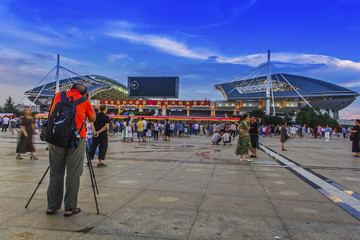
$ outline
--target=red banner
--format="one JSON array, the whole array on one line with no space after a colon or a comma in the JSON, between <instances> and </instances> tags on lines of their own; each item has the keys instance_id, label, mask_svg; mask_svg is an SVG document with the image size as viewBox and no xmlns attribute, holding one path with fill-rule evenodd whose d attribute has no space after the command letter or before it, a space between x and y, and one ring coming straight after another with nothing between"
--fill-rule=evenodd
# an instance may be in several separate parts
<instances>
[{"instance_id":1,"label":"red banner","mask_svg":"<svg viewBox=\"0 0 360 240\"><path fill-rule=\"evenodd\" d=\"M222 118L210 117L189 117L169 116L130 116L131 120L132 119L142 118L146 119L155 120L166 120L166 119L174 121L231 121L236 122L240 120L240 118L220 117ZM111 118L117 119L121 119L128 118L129 116L127 115L107 115ZM34 116L37 118L41 117L43 118L47 118L49 114L38 114Z\"/></svg>"},{"instance_id":2,"label":"red banner","mask_svg":"<svg viewBox=\"0 0 360 240\"><path fill-rule=\"evenodd\" d=\"M184 100L112 100L108 99L110 100L100 100L100 104L109 105L130 106L182 106L187 107L187 106L191 107L198 106L210 106L210 101L206 100L182 101Z\"/></svg>"}]
</instances>

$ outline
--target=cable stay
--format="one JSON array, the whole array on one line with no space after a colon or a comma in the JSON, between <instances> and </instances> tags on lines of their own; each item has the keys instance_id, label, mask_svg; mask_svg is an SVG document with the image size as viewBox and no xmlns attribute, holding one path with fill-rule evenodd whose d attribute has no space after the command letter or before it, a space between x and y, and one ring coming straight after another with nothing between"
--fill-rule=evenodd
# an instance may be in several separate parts
<instances>
[{"instance_id":1,"label":"cable stay","mask_svg":"<svg viewBox=\"0 0 360 240\"><path fill-rule=\"evenodd\" d=\"M234 88L226 93L227 96L236 90L241 94L245 94L265 91L266 95L266 114L269 115L271 114L270 107L270 99L272 103L272 115L275 116L276 115L275 100L274 92L279 91L295 91L298 96L312 109L319 115L319 112L313 108L313 107L300 93L297 88L292 85L285 77L282 73L278 72L275 67L270 60L270 50L268 50L268 61L249 71L221 84L231 84ZM284 79L282 80L279 79L278 75ZM277 79L271 79L273 75ZM270 73L273 72L273 74Z\"/></svg>"},{"instance_id":2,"label":"cable stay","mask_svg":"<svg viewBox=\"0 0 360 240\"><path fill-rule=\"evenodd\" d=\"M43 92L45 88L49 84L53 82L55 83L55 92L56 94L59 90L60 92L59 85L59 79L60 71L65 77L64 81L65 79L69 83L75 82L76 80L70 75L74 75L79 78L86 82L91 82L95 84L97 84L97 82L91 78L86 76L81 76L81 75L66 68L61 66L60 63L60 57L61 56L57 55L57 65L56 65L37 83L35 87L25 93L25 96L20 99L16 105L17 105L26 97L28 97L35 94L37 92L33 91L46 79L53 79L42 86L41 90L37 93L35 98L31 102L30 107L32 107L38 99L39 97Z\"/></svg>"},{"instance_id":3,"label":"cable stay","mask_svg":"<svg viewBox=\"0 0 360 240\"><path fill-rule=\"evenodd\" d=\"M317 115L320 115L318 111L314 109L310 103L302 96L299 92L285 77L282 73L279 73L280 75L291 87L301 98L309 107L315 111L316 114L317 112ZM276 70L275 66L272 64L270 64L271 67L275 70Z\"/></svg>"}]
</instances>

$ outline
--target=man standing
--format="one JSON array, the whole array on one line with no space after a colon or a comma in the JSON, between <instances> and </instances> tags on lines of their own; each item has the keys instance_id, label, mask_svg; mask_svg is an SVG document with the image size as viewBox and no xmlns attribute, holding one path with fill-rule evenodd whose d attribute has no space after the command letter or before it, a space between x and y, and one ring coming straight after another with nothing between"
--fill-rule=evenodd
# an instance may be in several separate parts
<instances>
[{"instance_id":1,"label":"man standing","mask_svg":"<svg viewBox=\"0 0 360 240\"><path fill-rule=\"evenodd\" d=\"M5 133L6 132L9 125L10 118L6 115L5 116L3 119L2 131L3 133L5 129Z\"/></svg>"},{"instance_id":2,"label":"man standing","mask_svg":"<svg viewBox=\"0 0 360 240\"><path fill-rule=\"evenodd\" d=\"M199 124L196 122L194 126L194 134L197 135L199 134Z\"/></svg>"},{"instance_id":3,"label":"man standing","mask_svg":"<svg viewBox=\"0 0 360 240\"><path fill-rule=\"evenodd\" d=\"M146 142L146 135L148 127L148 122L143 118L142 117L142 121L144 125L143 126L143 142Z\"/></svg>"},{"instance_id":4,"label":"man standing","mask_svg":"<svg viewBox=\"0 0 360 240\"><path fill-rule=\"evenodd\" d=\"M61 206L63 198L63 195L65 168L67 173L66 180L66 191L64 201L65 209L64 214L65 218L78 213L82 210L77 207L77 198L80 182L80 177L83 171L83 164L85 149L86 128L83 123L87 116L90 122L94 122L96 117L90 102L90 97L88 94L87 100L81 103L76 106L75 123L80 137L79 142L77 147L64 148L53 145L55 144L50 144L49 152L50 174L50 179L47 194L47 202L48 200L46 215L53 215ZM86 92L86 87L80 83L75 83L70 91L65 92L68 98L72 97L75 101L83 97ZM50 110L50 115L53 110L55 105L61 100L61 91L55 95L52 106Z\"/></svg>"},{"instance_id":5,"label":"man standing","mask_svg":"<svg viewBox=\"0 0 360 240\"><path fill-rule=\"evenodd\" d=\"M236 135L236 128L237 128L234 122L233 121L230 127L231 133L231 135L234 139Z\"/></svg>"},{"instance_id":6,"label":"man standing","mask_svg":"<svg viewBox=\"0 0 360 240\"><path fill-rule=\"evenodd\" d=\"M249 132L251 141L252 149L252 155L249 157L253 158L257 158L256 151L258 147L259 149L259 124L256 118L257 117L252 116L251 119Z\"/></svg>"},{"instance_id":7,"label":"man standing","mask_svg":"<svg viewBox=\"0 0 360 240\"><path fill-rule=\"evenodd\" d=\"M144 143L146 141L144 135L145 131L144 130L144 123L142 119L140 117L139 121L138 121L136 126L137 134L139 142L140 144L141 140L142 138Z\"/></svg>"},{"instance_id":8,"label":"man standing","mask_svg":"<svg viewBox=\"0 0 360 240\"><path fill-rule=\"evenodd\" d=\"M346 139L347 133L347 129L344 127L342 128L343 138Z\"/></svg>"},{"instance_id":9,"label":"man standing","mask_svg":"<svg viewBox=\"0 0 360 240\"><path fill-rule=\"evenodd\" d=\"M108 166L103 163L103 161L105 158L108 146L108 137L107 130L109 126L110 122L110 118L106 115L107 109L106 105L101 105L99 109L101 111L96 114L96 120L94 123L94 129L95 129L93 141L91 146L89 155L91 160L92 161L94 157L96 149L99 146L98 164L97 165L98 168Z\"/></svg>"},{"instance_id":10,"label":"man standing","mask_svg":"<svg viewBox=\"0 0 360 240\"><path fill-rule=\"evenodd\" d=\"M359 158L360 158L360 119L356 119L358 120L355 120L355 125L350 132L352 136L351 137L351 141L353 141L352 146L352 152L356 153L355 154L354 157Z\"/></svg>"}]
</instances>

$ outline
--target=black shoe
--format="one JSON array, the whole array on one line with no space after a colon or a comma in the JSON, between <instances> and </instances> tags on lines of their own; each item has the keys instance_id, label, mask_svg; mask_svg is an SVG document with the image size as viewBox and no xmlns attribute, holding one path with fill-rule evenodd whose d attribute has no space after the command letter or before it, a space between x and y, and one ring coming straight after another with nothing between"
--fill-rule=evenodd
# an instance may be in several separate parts
<instances>
[{"instance_id":1,"label":"black shoe","mask_svg":"<svg viewBox=\"0 0 360 240\"><path fill-rule=\"evenodd\" d=\"M256 155L252 155L249 157L253 158L257 158L257 156Z\"/></svg>"},{"instance_id":2,"label":"black shoe","mask_svg":"<svg viewBox=\"0 0 360 240\"><path fill-rule=\"evenodd\" d=\"M107 164L106 166L103 162L99 164L97 164L98 169L99 168L104 167L107 167Z\"/></svg>"}]
</instances>

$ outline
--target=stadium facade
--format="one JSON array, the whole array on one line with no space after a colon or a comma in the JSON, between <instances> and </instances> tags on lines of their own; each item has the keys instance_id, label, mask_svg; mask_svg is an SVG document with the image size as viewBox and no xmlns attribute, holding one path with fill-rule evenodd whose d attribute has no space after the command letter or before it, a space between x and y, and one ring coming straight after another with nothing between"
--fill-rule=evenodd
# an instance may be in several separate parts
<instances>
[{"instance_id":1,"label":"stadium facade","mask_svg":"<svg viewBox=\"0 0 360 240\"><path fill-rule=\"evenodd\" d=\"M93 96L101 92L105 91L114 90L125 96L128 94L128 90L125 85L113 79L106 77L98 75L87 75L75 77L59 80L59 90L61 91L65 90L66 91L71 89L72 85L76 82L82 83L87 87L87 91ZM35 101L35 104L40 106L41 111L47 111L50 104L55 94L56 84L55 82L51 82L44 85L38 86L30 90L25 92L25 94L31 102Z\"/></svg>"},{"instance_id":2,"label":"stadium facade","mask_svg":"<svg viewBox=\"0 0 360 240\"><path fill-rule=\"evenodd\" d=\"M293 112L297 112L302 109L307 109L311 107L317 110L322 110L326 111L335 118L339 118L339 111L350 105L359 95L358 93L343 87L331 83L316 79L297 75L279 73L271 75L271 82L273 91L271 105L271 110L275 109L275 113ZM260 77L247 79L215 85L215 89L220 91L226 100L225 102L236 102L243 111L251 111L255 109L261 109L265 108L265 103L268 98L266 94L267 76L258 76Z\"/></svg>"},{"instance_id":3,"label":"stadium facade","mask_svg":"<svg viewBox=\"0 0 360 240\"><path fill-rule=\"evenodd\" d=\"M219 90L223 95L225 100L221 101L195 100L179 100L163 99L153 100L127 99L123 98L117 99L110 97L110 92L115 90L120 94L116 96L127 96L128 92L127 86L107 77L96 75L88 75L60 80L60 90L69 90L74 82L83 82L87 87L89 93L93 96L101 92L101 96L106 96L100 100L91 100L96 109L101 104L107 104L110 113L112 112L116 114L125 110L132 111L150 111L155 112L160 115L194 116L202 116L221 117L229 113L236 114L250 112L256 109L260 109L265 110L265 105L268 98L266 95L266 76L224 83L215 85L215 89ZM290 113L296 113L302 109L308 109L310 104L314 109L326 111L335 118L339 118L339 111L350 105L359 95L358 93L343 87L317 79L301 76L289 74L273 74L271 76L273 93L271 97L271 111L277 114ZM41 112L47 112L52 99L55 93L55 81L35 88L25 92L29 99L41 107Z\"/></svg>"}]
</instances>

